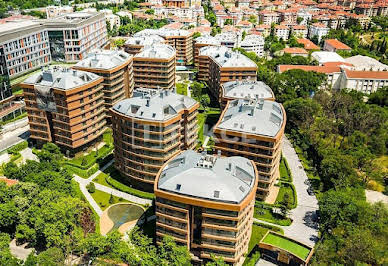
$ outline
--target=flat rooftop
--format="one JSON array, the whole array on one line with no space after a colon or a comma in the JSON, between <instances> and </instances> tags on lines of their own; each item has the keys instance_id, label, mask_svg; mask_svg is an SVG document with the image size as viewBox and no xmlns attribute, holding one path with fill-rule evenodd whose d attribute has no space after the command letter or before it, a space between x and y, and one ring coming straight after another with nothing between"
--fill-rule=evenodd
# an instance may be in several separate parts
<instances>
[{"instance_id":1,"label":"flat rooftop","mask_svg":"<svg viewBox=\"0 0 388 266\"><path fill-rule=\"evenodd\" d=\"M230 101L228 107L221 118L222 120L218 123L217 128L245 133L270 137L275 137L285 122L282 105L273 101L261 99L260 100L244 99L239 99L237 100Z\"/></svg>"},{"instance_id":2,"label":"flat rooftop","mask_svg":"<svg viewBox=\"0 0 388 266\"><path fill-rule=\"evenodd\" d=\"M133 36L141 36L158 35L165 38L167 37L178 36L189 36L193 34L193 33L186 30L178 29L171 29L165 28L161 28L159 29L145 29L141 31L134 34Z\"/></svg>"},{"instance_id":3,"label":"flat rooftop","mask_svg":"<svg viewBox=\"0 0 388 266\"><path fill-rule=\"evenodd\" d=\"M113 110L120 113L125 116L152 121L159 121L161 122L166 121L176 116L181 110L190 108L197 104L195 100L187 96L180 95L169 90L145 89L135 89L133 97L122 100L113 106Z\"/></svg>"},{"instance_id":4,"label":"flat rooftop","mask_svg":"<svg viewBox=\"0 0 388 266\"><path fill-rule=\"evenodd\" d=\"M68 90L82 86L101 78L98 75L88 72L71 69L67 68L55 67L47 67L35 74L27 78L23 83L27 84L31 84L35 86L38 86L54 88L62 90Z\"/></svg>"},{"instance_id":5,"label":"flat rooftop","mask_svg":"<svg viewBox=\"0 0 388 266\"><path fill-rule=\"evenodd\" d=\"M99 18L104 18L104 14L103 13L95 12L75 12L52 18L43 20L42 21L47 27L52 28L58 28L62 27L65 28L69 26L77 26L86 22L95 20Z\"/></svg>"},{"instance_id":6,"label":"flat rooftop","mask_svg":"<svg viewBox=\"0 0 388 266\"><path fill-rule=\"evenodd\" d=\"M377 71L381 71L388 70L388 65L386 65L373 58L367 56L357 55L355 56L349 57L345 59L345 62L354 65L355 70L363 70L368 71L372 70Z\"/></svg>"},{"instance_id":7,"label":"flat rooftop","mask_svg":"<svg viewBox=\"0 0 388 266\"><path fill-rule=\"evenodd\" d=\"M216 45L218 46L221 45L220 41L218 40L214 37L210 35L205 35L207 36L201 36L195 39L195 43L201 44Z\"/></svg>"},{"instance_id":8,"label":"flat rooftop","mask_svg":"<svg viewBox=\"0 0 388 266\"><path fill-rule=\"evenodd\" d=\"M248 46L264 45L264 40L263 36L259 35L249 35L245 37L244 40L241 41L240 45L241 47Z\"/></svg>"},{"instance_id":9,"label":"flat rooftop","mask_svg":"<svg viewBox=\"0 0 388 266\"><path fill-rule=\"evenodd\" d=\"M128 38L125 43L127 45L134 45L143 46L156 44L165 42L164 41L164 37L163 39L161 36L154 34L156 35L142 36L133 36Z\"/></svg>"},{"instance_id":10,"label":"flat rooftop","mask_svg":"<svg viewBox=\"0 0 388 266\"><path fill-rule=\"evenodd\" d=\"M252 81L249 80L245 81L232 81L222 84L222 89L223 97L245 99L243 98L258 99L263 99L274 98L274 95L272 89L262 81Z\"/></svg>"},{"instance_id":11,"label":"flat rooftop","mask_svg":"<svg viewBox=\"0 0 388 266\"><path fill-rule=\"evenodd\" d=\"M13 21L8 21L0 24L0 43L5 43L17 38L21 38L21 37L44 30L44 28L43 24L36 20L11 20Z\"/></svg>"},{"instance_id":12,"label":"flat rooftop","mask_svg":"<svg viewBox=\"0 0 388 266\"><path fill-rule=\"evenodd\" d=\"M145 46L143 50L139 53L134 56L134 58L151 58L168 59L176 55L176 50L172 46L164 44L157 44L153 45Z\"/></svg>"},{"instance_id":13,"label":"flat rooftop","mask_svg":"<svg viewBox=\"0 0 388 266\"><path fill-rule=\"evenodd\" d=\"M341 57L341 56L334 52L322 51L316 51L311 54L312 58L313 58L318 61L319 64L323 64L329 62L345 62L344 58Z\"/></svg>"},{"instance_id":14,"label":"flat rooftop","mask_svg":"<svg viewBox=\"0 0 388 266\"><path fill-rule=\"evenodd\" d=\"M246 197L255 186L256 177L253 165L251 161L245 158L236 156L230 157L221 157L213 155L207 155L198 153L192 150L187 150L177 156L163 167L157 186L161 190L173 193L207 200L238 204L246 198Z\"/></svg>"},{"instance_id":15,"label":"flat rooftop","mask_svg":"<svg viewBox=\"0 0 388 266\"><path fill-rule=\"evenodd\" d=\"M228 51L224 51L226 52L216 54L211 56L213 60L217 63L222 67L227 68L231 67L248 68L257 68L257 66L255 62L254 62L250 59L242 54L238 52Z\"/></svg>"},{"instance_id":16,"label":"flat rooftop","mask_svg":"<svg viewBox=\"0 0 388 266\"><path fill-rule=\"evenodd\" d=\"M199 51L199 56L215 56L219 54L222 54L228 51L232 51L231 49L225 46L205 46L207 47L200 48Z\"/></svg>"},{"instance_id":17,"label":"flat rooftop","mask_svg":"<svg viewBox=\"0 0 388 266\"><path fill-rule=\"evenodd\" d=\"M107 70L115 68L124 64L128 62L133 56L123 51L117 50L112 50L96 49L91 52L81 61L76 64L75 67L95 69L100 69Z\"/></svg>"}]
</instances>

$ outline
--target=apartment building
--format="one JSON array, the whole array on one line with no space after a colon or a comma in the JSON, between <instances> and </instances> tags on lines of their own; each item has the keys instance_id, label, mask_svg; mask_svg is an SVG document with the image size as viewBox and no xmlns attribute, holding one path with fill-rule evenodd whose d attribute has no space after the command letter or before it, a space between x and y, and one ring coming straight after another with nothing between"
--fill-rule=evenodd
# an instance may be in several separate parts
<instances>
[{"instance_id":1,"label":"apartment building","mask_svg":"<svg viewBox=\"0 0 388 266\"><path fill-rule=\"evenodd\" d=\"M303 44L304 45L304 49L310 51L316 50L320 50L320 47L316 45L308 39L302 38L303 39L299 39L296 41L300 44Z\"/></svg>"},{"instance_id":2,"label":"apartment building","mask_svg":"<svg viewBox=\"0 0 388 266\"><path fill-rule=\"evenodd\" d=\"M126 41L124 45L124 51L130 54L135 55L141 52L145 46L151 46L157 44L161 44L165 43L165 39L161 37L158 35L150 35L146 36L135 36L129 37Z\"/></svg>"},{"instance_id":3,"label":"apartment building","mask_svg":"<svg viewBox=\"0 0 388 266\"><path fill-rule=\"evenodd\" d=\"M47 29L50 44L50 48L52 59L56 61L77 62L85 58L88 53L95 49L103 48L108 42L108 38L105 18L103 13L74 12L76 13L73 13L50 19L44 21L45 28Z\"/></svg>"},{"instance_id":4,"label":"apartment building","mask_svg":"<svg viewBox=\"0 0 388 266\"><path fill-rule=\"evenodd\" d=\"M264 24L260 24L255 27L255 30L264 37L268 37L270 35L271 31L271 26L269 25Z\"/></svg>"},{"instance_id":5,"label":"apartment building","mask_svg":"<svg viewBox=\"0 0 388 266\"><path fill-rule=\"evenodd\" d=\"M248 35L241 41L240 46L243 49L248 52L254 52L257 56L261 57L264 56L264 37L260 35L255 35L251 34L253 35Z\"/></svg>"},{"instance_id":6,"label":"apartment building","mask_svg":"<svg viewBox=\"0 0 388 266\"><path fill-rule=\"evenodd\" d=\"M347 88L358 91L364 93L369 94L377 91L377 89L388 85L388 71L361 71L346 69L342 69L342 74L341 79L340 88Z\"/></svg>"},{"instance_id":7,"label":"apartment building","mask_svg":"<svg viewBox=\"0 0 388 266\"><path fill-rule=\"evenodd\" d=\"M170 45L175 48L176 52L176 61L177 65L188 65L192 62L193 58L193 41L192 37L194 33L185 30L175 29L170 29L163 28L159 29L146 29L135 34L134 36L141 36L158 35L164 38L166 44Z\"/></svg>"},{"instance_id":8,"label":"apartment building","mask_svg":"<svg viewBox=\"0 0 388 266\"><path fill-rule=\"evenodd\" d=\"M110 118L108 110L119 101L132 96L134 86L133 71L133 56L123 51L117 50L96 50L86 55L88 56L76 64L73 68L74 69L90 72L100 76L104 78L103 85L104 101L107 114L107 120L110 121Z\"/></svg>"},{"instance_id":9,"label":"apartment building","mask_svg":"<svg viewBox=\"0 0 388 266\"><path fill-rule=\"evenodd\" d=\"M216 54L210 56L209 88L214 97L220 101L221 85L226 82L230 81L257 80L257 67L256 63L251 60L247 57L237 52L225 51L225 52Z\"/></svg>"},{"instance_id":10,"label":"apartment building","mask_svg":"<svg viewBox=\"0 0 388 266\"><path fill-rule=\"evenodd\" d=\"M300 38L306 38L308 33L308 31L307 26L303 25L295 25L291 27L291 34L295 37L299 39Z\"/></svg>"},{"instance_id":11,"label":"apartment building","mask_svg":"<svg viewBox=\"0 0 388 266\"><path fill-rule=\"evenodd\" d=\"M192 150L188 150L181 153L164 164L157 175L154 188L156 199L156 243L160 244L164 236L170 236L178 243L185 246L193 255L195 264L204 264L211 259L211 254L221 258L230 265L242 265L248 250L248 245L252 231L253 217L255 198L258 176L255 164L251 161L242 157L233 157L227 158L214 155L199 154Z\"/></svg>"},{"instance_id":12,"label":"apartment building","mask_svg":"<svg viewBox=\"0 0 388 266\"><path fill-rule=\"evenodd\" d=\"M200 105L196 101L189 97L177 94L170 90L135 89L133 97L118 102L111 110L113 134L115 143L115 165L122 175L128 179L128 182L142 190L152 191L155 178L162 165L181 151L187 149L192 149L195 147L197 138L197 110Z\"/></svg>"},{"instance_id":13,"label":"apartment building","mask_svg":"<svg viewBox=\"0 0 388 266\"><path fill-rule=\"evenodd\" d=\"M198 74L197 76L198 80L203 81L209 83L210 75L210 57L212 56L214 57L220 54L222 54L228 51L232 51L232 50L224 46L206 46L208 47L204 47L199 50L198 63Z\"/></svg>"},{"instance_id":14,"label":"apartment building","mask_svg":"<svg viewBox=\"0 0 388 266\"><path fill-rule=\"evenodd\" d=\"M204 47L209 46L220 46L221 44L219 40L212 36L208 35L204 36L201 36L195 39L194 40L194 62L197 67L199 63L199 50Z\"/></svg>"},{"instance_id":15,"label":"apartment building","mask_svg":"<svg viewBox=\"0 0 388 266\"><path fill-rule=\"evenodd\" d=\"M133 61L133 77L134 75L135 88L143 88L141 87L159 89L157 88L167 89L171 89L175 86L176 70L176 53L175 49L171 46L163 44L156 44L158 45L147 46L139 53L134 56Z\"/></svg>"},{"instance_id":16,"label":"apartment building","mask_svg":"<svg viewBox=\"0 0 388 266\"><path fill-rule=\"evenodd\" d=\"M28 20L8 21L0 25L0 45L2 61L1 62L2 73L10 78L14 78L45 65L49 64L51 61L50 49L48 32L47 31L42 23L35 22Z\"/></svg>"},{"instance_id":17,"label":"apartment building","mask_svg":"<svg viewBox=\"0 0 388 266\"><path fill-rule=\"evenodd\" d=\"M330 29L328 27L321 23L314 23L310 25L309 32L309 38L311 39L315 36L317 36L318 40L319 43L323 37L327 35Z\"/></svg>"},{"instance_id":18,"label":"apartment building","mask_svg":"<svg viewBox=\"0 0 388 266\"><path fill-rule=\"evenodd\" d=\"M241 33L237 32L223 32L216 35L215 34L215 38L220 42L220 45L225 46L232 49L233 48L239 47L239 45L241 41L242 38Z\"/></svg>"},{"instance_id":19,"label":"apartment building","mask_svg":"<svg viewBox=\"0 0 388 266\"><path fill-rule=\"evenodd\" d=\"M280 22L280 15L279 13L266 10L263 10L259 12L259 18L260 22L266 25L277 24Z\"/></svg>"},{"instance_id":20,"label":"apartment building","mask_svg":"<svg viewBox=\"0 0 388 266\"><path fill-rule=\"evenodd\" d=\"M279 176L279 165L281 154L282 138L284 134L286 119L285 111L282 105L274 101L261 99L241 99L228 102L218 121L213 130L215 137L215 149L219 151L225 156L242 156L255 162L258 172L258 177L257 198L264 200L271 194L276 194L278 190L274 189L275 182Z\"/></svg>"},{"instance_id":21,"label":"apartment building","mask_svg":"<svg viewBox=\"0 0 388 266\"><path fill-rule=\"evenodd\" d=\"M221 85L221 100L220 104L223 110L226 105L228 101L232 101L238 99L262 99L275 101L275 97L273 92L271 88L262 81L246 80L248 81L233 81L227 82Z\"/></svg>"},{"instance_id":22,"label":"apartment building","mask_svg":"<svg viewBox=\"0 0 388 266\"><path fill-rule=\"evenodd\" d=\"M285 48L281 51L285 54L288 54L292 56L299 56L308 57L309 53L303 48L297 47L288 47L290 48Z\"/></svg>"},{"instance_id":23,"label":"apartment building","mask_svg":"<svg viewBox=\"0 0 388 266\"><path fill-rule=\"evenodd\" d=\"M46 18L52 18L66 14L71 13L73 13L73 7L69 6L47 6L46 9Z\"/></svg>"},{"instance_id":24,"label":"apartment building","mask_svg":"<svg viewBox=\"0 0 388 266\"><path fill-rule=\"evenodd\" d=\"M289 27L288 27L284 25L276 25L275 28L275 35L279 40L281 39L285 41L288 40L290 31Z\"/></svg>"},{"instance_id":25,"label":"apartment building","mask_svg":"<svg viewBox=\"0 0 388 266\"><path fill-rule=\"evenodd\" d=\"M95 74L87 72L57 67L41 69L43 70L27 78L21 85L24 90L24 97L29 120L31 138L39 145L49 142L55 143L65 151L67 155L74 154L85 149L95 142L99 140L105 129L105 109L103 95L103 78Z\"/></svg>"}]
</instances>

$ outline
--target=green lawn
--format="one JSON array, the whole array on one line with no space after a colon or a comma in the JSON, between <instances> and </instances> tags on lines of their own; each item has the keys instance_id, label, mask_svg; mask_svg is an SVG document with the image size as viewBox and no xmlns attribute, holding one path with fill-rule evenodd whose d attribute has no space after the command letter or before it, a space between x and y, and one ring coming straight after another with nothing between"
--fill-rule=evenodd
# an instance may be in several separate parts
<instances>
[{"instance_id":1,"label":"green lawn","mask_svg":"<svg viewBox=\"0 0 388 266\"><path fill-rule=\"evenodd\" d=\"M254 215L255 218L268 222L276 224L285 226L289 226L291 223L292 222L291 219L287 218L285 219L282 215L278 214L272 213L273 212L269 209L258 207L255 206Z\"/></svg>"},{"instance_id":2,"label":"green lawn","mask_svg":"<svg viewBox=\"0 0 388 266\"><path fill-rule=\"evenodd\" d=\"M177 93L183 95L187 96L187 93L188 85L184 83L176 83L176 89Z\"/></svg>"},{"instance_id":3,"label":"green lawn","mask_svg":"<svg viewBox=\"0 0 388 266\"><path fill-rule=\"evenodd\" d=\"M248 253L249 255L252 250L260 241L264 236L267 233L268 229L255 224L253 224L252 227L252 232L248 247Z\"/></svg>"},{"instance_id":4,"label":"green lawn","mask_svg":"<svg viewBox=\"0 0 388 266\"><path fill-rule=\"evenodd\" d=\"M281 179L288 182L292 182L292 177L290 172L287 166L287 162L285 158L283 157L282 157L279 168L280 172L280 179Z\"/></svg>"},{"instance_id":5,"label":"green lawn","mask_svg":"<svg viewBox=\"0 0 388 266\"><path fill-rule=\"evenodd\" d=\"M93 198L101 208L103 210L104 210L109 207L109 206L119 202L128 202L127 200L121 199L115 196L113 196L114 200L114 203L110 204L109 202L110 196L110 194L104 192L96 189L94 193L90 193Z\"/></svg>"},{"instance_id":6,"label":"green lawn","mask_svg":"<svg viewBox=\"0 0 388 266\"><path fill-rule=\"evenodd\" d=\"M294 191L290 184L286 183L280 183L280 188L275 204L283 204L284 202L284 197L287 193L289 196L290 206L291 209L295 208L297 204L296 199L295 200L296 192L294 195Z\"/></svg>"},{"instance_id":7,"label":"green lawn","mask_svg":"<svg viewBox=\"0 0 388 266\"><path fill-rule=\"evenodd\" d=\"M291 240L284 237L269 233L263 240L263 242L283 249L303 259L307 258L311 250L301 245L296 242Z\"/></svg>"},{"instance_id":8,"label":"green lawn","mask_svg":"<svg viewBox=\"0 0 388 266\"><path fill-rule=\"evenodd\" d=\"M205 121L206 119L206 114L204 113L198 113L197 117L198 121L198 138L201 143L203 143L204 139L204 133L203 135Z\"/></svg>"},{"instance_id":9,"label":"green lawn","mask_svg":"<svg viewBox=\"0 0 388 266\"><path fill-rule=\"evenodd\" d=\"M93 182L109 187L114 188L111 185L106 182L106 177L110 176L104 173L100 173L97 177L93 179Z\"/></svg>"}]
</instances>

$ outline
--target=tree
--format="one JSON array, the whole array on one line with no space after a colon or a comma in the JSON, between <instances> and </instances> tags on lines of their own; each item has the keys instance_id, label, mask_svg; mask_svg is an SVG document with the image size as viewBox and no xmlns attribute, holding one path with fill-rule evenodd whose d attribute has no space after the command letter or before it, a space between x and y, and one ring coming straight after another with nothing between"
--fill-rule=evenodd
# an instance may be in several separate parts
<instances>
[{"instance_id":1,"label":"tree","mask_svg":"<svg viewBox=\"0 0 388 266\"><path fill-rule=\"evenodd\" d=\"M379 88L376 92L370 94L369 96L368 103L375 104L376 104L382 107L387 107L388 105L388 86L387 86Z\"/></svg>"},{"instance_id":2,"label":"tree","mask_svg":"<svg viewBox=\"0 0 388 266\"><path fill-rule=\"evenodd\" d=\"M297 17L297 24L300 24L304 19L301 17Z\"/></svg>"},{"instance_id":3,"label":"tree","mask_svg":"<svg viewBox=\"0 0 388 266\"><path fill-rule=\"evenodd\" d=\"M125 39L117 39L114 41L114 45L119 48L123 47L125 43Z\"/></svg>"},{"instance_id":4,"label":"tree","mask_svg":"<svg viewBox=\"0 0 388 266\"><path fill-rule=\"evenodd\" d=\"M64 265L65 257L61 249L59 248L50 248L40 253L37 257L37 261L38 265L42 266L59 265Z\"/></svg>"},{"instance_id":5,"label":"tree","mask_svg":"<svg viewBox=\"0 0 388 266\"><path fill-rule=\"evenodd\" d=\"M191 257L189 253L187 248L184 246L177 246L173 239L172 238L167 236L163 238L162 243L158 248L159 253L159 257L161 261L160 265L173 265L177 266L184 265L191 265L190 260L191 262Z\"/></svg>"},{"instance_id":6,"label":"tree","mask_svg":"<svg viewBox=\"0 0 388 266\"><path fill-rule=\"evenodd\" d=\"M202 96L201 94L200 101L200 102L204 109L206 109L210 104L210 98L207 94L203 94Z\"/></svg>"},{"instance_id":7,"label":"tree","mask_svg":"<svg viewBox=\"0 0 388 266\"><path fill-rule=\"evenodd\" d=\"M231 19L226 19L224 23L224 25L233 25L233 20Z\"/></svg>"},{"instance_id":8,"label":"tree","mask_svg":"<svg viewBox=\"0 0 388 266\"><path fill-rule=\"evenodd\" d=\"M17 222L18 212L18 210L14 202L11 201L6 203L0 204L0 231L3 232L12 232Z\"/></svg>"},{"instance_id":9,"label":"tree","mask_svg":"<svg viewBox=\"0 0 388 266\"><path fill-rule=\"evenodd\" d=\"M155 14L155 10L153 9L147 9L145 12L146 14L153 15Z\"/></svg>"},{"instance_id":10,"label":"tree","mask_svg":"<svg viewBox=\"0 0 388 266\"><path fill-rule=\"evenodd\" d=\"M201 33L199 32L195 32L193 35L193 39L195 39L201 36Z\"/></svg>"},{"instance_id":11,"label":"tree","mask_svg":"<svg viewBox=\"0 0 388 266\"><path fill-rule=\"evenodd\" d=\"M111 204L115 203L114 202L114 198L111 192L109 200L110 205Z\"/></svg>"},{"instance_id":12,"label":"tree","mask_svg":"<svg viewBox=\"0 0 388 266\"><path fill-rule=\"evenodd\" d=\"M224 262L225 261L221 258L223 257L217 257L213 254L209 255L211 256L211 261L206 264L206 266L227 266L228 264Z\"/></svg>"}]
</instances>

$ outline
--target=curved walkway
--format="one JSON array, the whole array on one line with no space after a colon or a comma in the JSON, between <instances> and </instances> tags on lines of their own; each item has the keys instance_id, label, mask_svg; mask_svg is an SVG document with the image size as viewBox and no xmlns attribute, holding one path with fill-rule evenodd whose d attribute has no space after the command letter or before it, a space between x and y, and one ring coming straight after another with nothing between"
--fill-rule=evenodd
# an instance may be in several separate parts
<instances>
[{"instance_id":1,"label":"curved walkway","mask_svg":"<svg viewBox=\"0 0 388 266\"><path fill-rule=\"evenodd\" d=\"M84 195L92 207L99 216L101 216L103 212L99 206L87 190L86 187L90 182L112 164L113 160L107 164L90 177L86 179L82 178L77 175L73 174L73 177L76 182L79 183L81 191ZM131 202L137 203L143 205L148 204L152 205L152 200L141 198L124 192L102 185L94 182L96 190L99 190L115 196L120 197Z\"/></svg>"},{"instance_id":2,"label":"curved walkway","mask_svg":"<svg viewBox=\"0 0 388 266\"><path fill-rule=\"evenodd\" d=\"M292 176L297 195L297 201L298 203L296 208L290 211L289 217L293 220L292 224L289 226L281 226L263 221L255 218L254 220L258 222L273 225L282 228L284 231L285 236L292 238L311 247L314 246L318 239L318 227L317 218L318 202L314 194L309 195L307 191L309 187L307 175L303 167L295 150L289 140L284 136L282 152L288 163Z\"/></svg>"}]
</instances>

